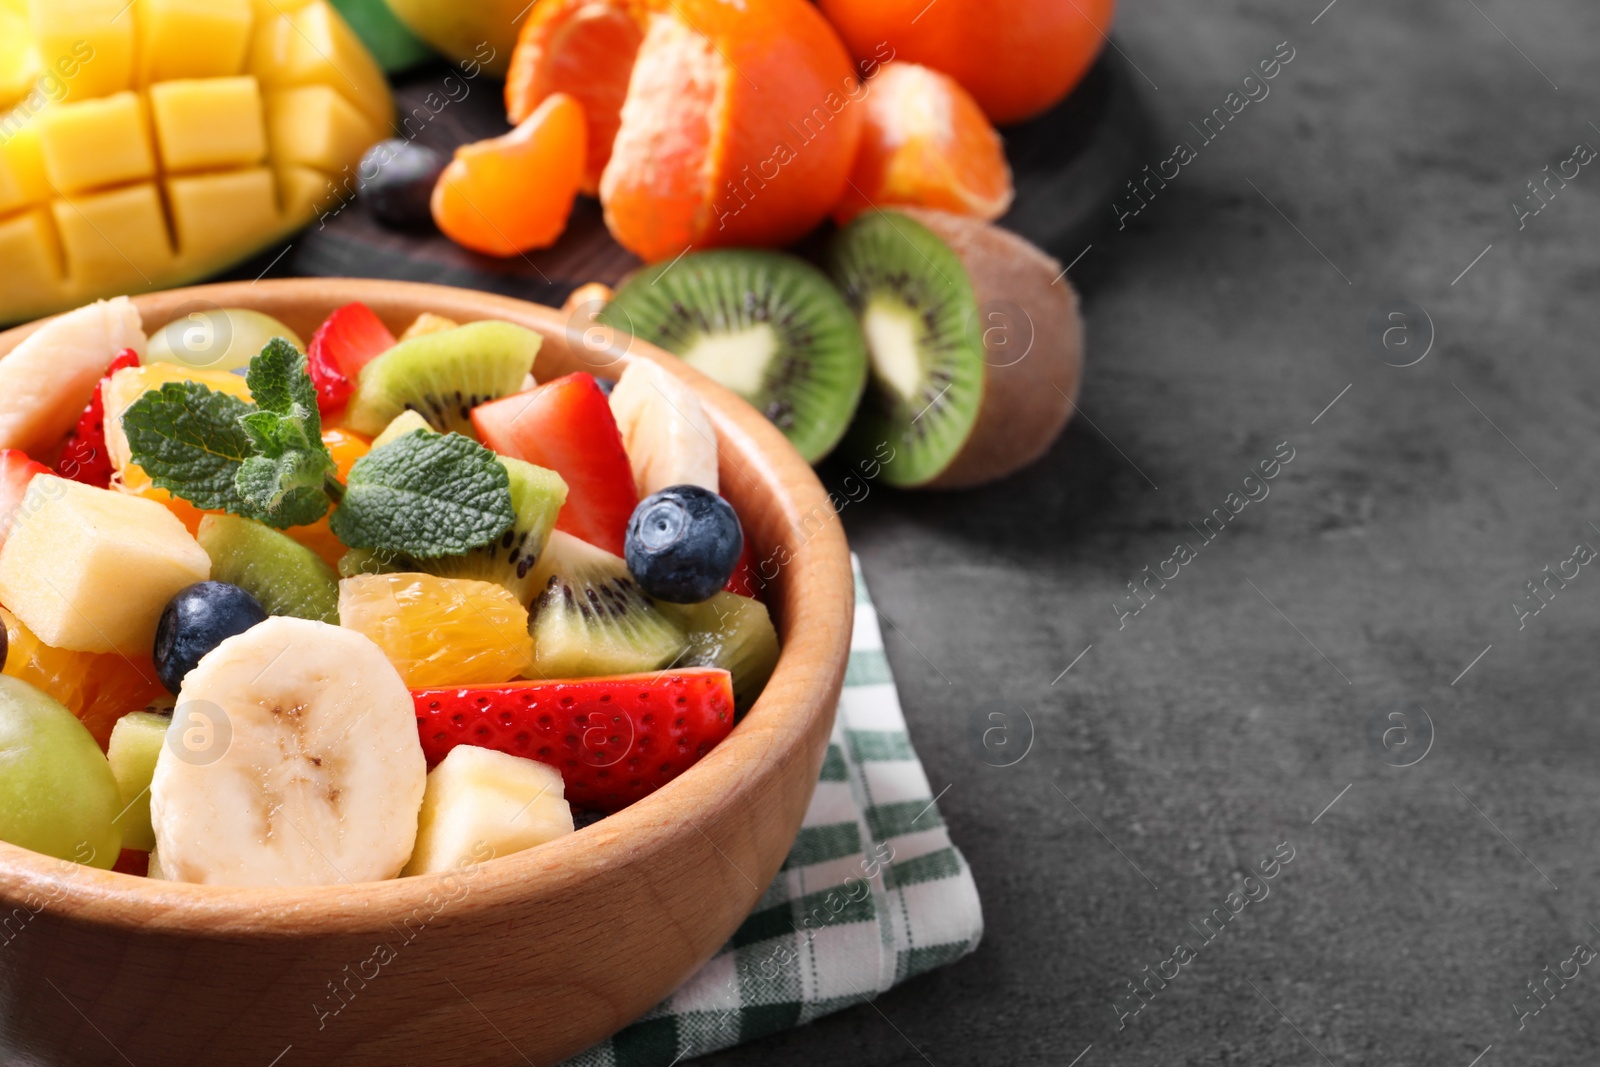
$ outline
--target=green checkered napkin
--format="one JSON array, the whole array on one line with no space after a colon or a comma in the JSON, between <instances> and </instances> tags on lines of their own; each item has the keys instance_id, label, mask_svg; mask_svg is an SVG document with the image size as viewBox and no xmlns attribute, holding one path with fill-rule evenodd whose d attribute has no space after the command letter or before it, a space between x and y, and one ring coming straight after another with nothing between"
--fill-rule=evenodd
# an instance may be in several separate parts
<instances>
[{"instance_id":1,"label":"green checkered napkin","mask_svg":"<svg viewBox=\"0 0 1600 1067\"><path fill-rule=\"evenodd\" d=\"M873 997L899 983L965 955L977 946L983 927L981 906L969 867L950 840L923 769L912 746L884 651L879 625L856 560L857 606L851 653L830 746L806 818L784 866L749 917L717 955L662 1004L607 1041L568 1061L565 1067L662 1067L808 1022Z\"/></svg>"}]
</instances>

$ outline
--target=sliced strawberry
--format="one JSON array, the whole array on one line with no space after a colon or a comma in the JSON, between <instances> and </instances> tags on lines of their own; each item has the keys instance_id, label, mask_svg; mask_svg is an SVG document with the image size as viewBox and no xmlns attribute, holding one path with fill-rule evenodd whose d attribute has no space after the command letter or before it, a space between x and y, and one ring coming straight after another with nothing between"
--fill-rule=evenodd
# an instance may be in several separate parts
<instances>
[{"instance_id":1,"label":"sliced strawberry","mask_svg":"<svg viewBox=\"0 0 1600 1067\"><path fill-rule=\"evenodd\" d=\"M710 668L688 668L655 673L560 681L544 681L412 690L423 749L431 767L459 744L472 744L547 763L562 773L566 799L576 808L612 813L645 796L682 773L725 737L734 725L734 701L729 672Z\"/></svg>"},{"instance_id":2,"label":"sliced strawberry","mask_svg":"<svg viewBox=\"0 0 1600 1067\"><path fill-rule=\"evenodd\" d=\"M369 307L358 301L335 310L313 335L307 350L308 368L317 392L319 409L325 415L335 413L345 406L353 393L361 368L397 343L396 338Z\"/></svg>"},{"instance_id":3,"label":"sliced strawberry","mask_svg":"<svg viewBox=\"0 0 1600 1067\"><path fill-rule=\"evenodd\" d=\"M141 364L138 355L133 349L125 349L113 359L94 391L75 429L69 434L57 463L56 472L66 478L103 488L108 487L113 470L106 444L104 421L103 390L107 379L120 369Z\"/></svg>"},{"instance_id":4,"label":"sliced strawberry","mask_svg":"<svg viewBox=\"0 0 1600 1067\"><path fill-rule=\"evenodd\" d=\"M763 595L765 582L758 579L755 569L754 558L749 538L745 538L740 557L724 590L742 596L764 601Z\"/></svg>"},{"instance_id":5,"label":"sliced strawberry","mask_svg":"<svg viewBox=\"0 0 1600 1067\"><path fill-rule=\"evenodd\" d=\"M532 390L478 406L472 412L472 422L482 442L498 452L556 471L568 485L568 495L555 527L618 556L623 555L626 528L638 500L631 467L608 401L591 374L575 373L550 381Z\"/></svg>"},{"instance_id":6,"label":"sliced strawberry","mask_svg":"<svg viewBox=\"0 0 1600 1067\"><path fill-rule=\"evenodd\" d=\"M50 468L33 460L19 449L0 450L0 545L8 535L29 483L36 474L55 474Z\"/></svg>"}]
</instances>

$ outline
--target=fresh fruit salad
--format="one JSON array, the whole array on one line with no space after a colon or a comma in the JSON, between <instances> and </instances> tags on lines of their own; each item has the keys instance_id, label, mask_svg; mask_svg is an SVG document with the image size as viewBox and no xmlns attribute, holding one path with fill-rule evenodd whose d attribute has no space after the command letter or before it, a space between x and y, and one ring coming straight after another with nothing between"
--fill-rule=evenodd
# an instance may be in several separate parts
<instances>
[{"instance_id":1,"label":"fresh fruit salad","mask_svg":"<svg viewBox=\"0 0 1600 1067\"><path fill-rule=\"evenodd\" d=\"M459 324L426 314L398 337L364 304L338 308L305 344L282 323L243 308L196 313L147 337L135 306L119 297L50 320L0 362L0 613L5 641L0 690L0 840L67 860L168 880L229 885L325 885L448 871L537 846L647 796L703 758L758 696L778 660L777 631L755 592L749 547L734 507L719 493L716 433L692 390L653 363L632 362L613 385L584 374L536 378L540 336L504 321ZM185 341L198 322L209 330L201 361Z\"/></svg>"}]
</instances>

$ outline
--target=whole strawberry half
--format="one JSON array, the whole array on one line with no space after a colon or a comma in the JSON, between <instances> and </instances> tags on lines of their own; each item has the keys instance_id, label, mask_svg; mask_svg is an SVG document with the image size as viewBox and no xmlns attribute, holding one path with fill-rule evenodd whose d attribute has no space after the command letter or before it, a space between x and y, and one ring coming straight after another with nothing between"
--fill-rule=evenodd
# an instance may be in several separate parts
<instances>
[{"instance_id":1,"label":"whole strawberry half","mask_svg":"<svg viewBox=\"0 0 1600 1067\"><path fill-rule=\"evenodd\" d=\"M647 674L412 690L422 745L430 767L458 745L472 744L539 761L556 768L563 777L566 800L576 808L612 813L651 793L692 766L731 731L735 716L730 674L722 669L688 668Z\"/></svg>"},{"instance_id":2,"label":"whole strawberry half","mask_svg":"<svg viewBox=\"0 0 1600 1067\"><path fill-rule=\"evenodd\" d=\"M316 331L307 347L308 369L317 393L319 410L325 415L336 413L346 405L353 393L361 369L370 361L396 345L396 338L368 306L359 302L353 302L334 311Z\"/></svg>"},{"instance_id":3,"label":"whole strawberry half","mask_svg":"<svg viewBox=\"0 0 1600 1067\"><path fill-rule=\"evenodd\" d=\"M140 364L139 356L133 349L125 349L114 358L95 390L76 427L68 436L57 463L57 473L66 478L101 488L107 488L113 471L111 460L107 451L104 421L103 391L106 380L118 370Z\"/></svg>"}]
</instances>

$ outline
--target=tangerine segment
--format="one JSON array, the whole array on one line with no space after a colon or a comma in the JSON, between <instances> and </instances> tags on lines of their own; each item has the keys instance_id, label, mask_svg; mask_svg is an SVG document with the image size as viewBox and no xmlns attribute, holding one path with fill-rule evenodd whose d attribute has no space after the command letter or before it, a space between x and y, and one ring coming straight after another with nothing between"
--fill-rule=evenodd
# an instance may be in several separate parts
<instances>
[{"instance_id":1,"label":"tangerine segment","mask_svg":"<svg viewBox=\"0 0 1600 1067\"><path fill-rule=\"evenodd\" d=\"M650 262L670 258L690 246L783 245L798 239L823 220L842 195L861 135L863 91L840 39L815 8L804 0L765 0L737 5L713 0L641 0L646 32L637 56L610 161L601 179L600 194L610 232L626 248Z\"/></svg>"},{"instance_id":2,"label":"tangerine segment","mask_svg":"<svg viewBox=\"0 0 1600 1067\"><path fill-rule=\"evenodd\" d=\"M9 642L2 672L32 685L61 702L83 722L103 750L107 747L114 723L125 714L142 709L165 693L149 657L125 657L117 653L96 653L66 650L46 645L11 612L0 607L0 614Z\"/></svg>"},{"instance_id":3,"label":"tangerine segment","mask_svg":"<svg viewBox=\"0 0 1600 1067\"><path fill-rule=\"evenodd\" d=\"M528 628L528 610L500 584L414 573L351 576L340 582L339 611L340 625L362 632L382 649L410 688L504 682L519 676L532 664L533 644Z\"/></svg>"},{"instance_id":4,"label":"tangerine segment","mask_svg":"<svg viewBox=\"0 0 1600 1067\"><path fill-rule=\"evenodd\" d=\"M525 120L549 95L559 92L573 96L582 104L587 122L587 159L581 192L596 195L603 170L610 157L628 88L631 71L644 31L625 5L611 0L547 0L536 4L522 30L511 61L505 89L508 118L515 125Z\"/></svg>"},{"instance_id":5,"label":"tangerine segment","mask_svg":"<svg viewBox=\"0 0 1600 1067\"><path fill-rule=\"evenodd\" d=\"M873 206L906 205L940 209L992 221L1007 210L1015 194L1001 139L971 95L949 76L916 64L895 62L883 68L869 84L864 132L849 185L834 214L841 224Z\"/></svg>"},{"instance_id":6,"label":"tangerine segment","mask_svg":"<svg viewBox=\"0 0 1600 1067\"><path fill-rule=\"evenodd\" d=\"M1116 0L1016 0L999 6L988 0L848 0L818 0L822 10L844 38L857 58L869 67L892 59L923 64L953 77L969 91L993 122L1003 125L1032 117L1060 101L1087 73L1111 32Z\"/></svg>"},{"instance_id":7,"label":"tangerine segment","mask_svg":"<svg viewBox=\"0 0 1600 1067\"><path fill-rule=\"evenodd\" d=\"M584 174L587 135L583 107L573 96L558 92L546 98L516 129L504 136L460 147L441 175L431 198L432 215L439 229L459 245L490 255L506 257L554 244L564 230Z\"/></svg>"}]
</instances>

